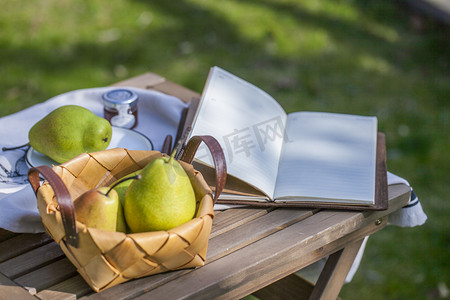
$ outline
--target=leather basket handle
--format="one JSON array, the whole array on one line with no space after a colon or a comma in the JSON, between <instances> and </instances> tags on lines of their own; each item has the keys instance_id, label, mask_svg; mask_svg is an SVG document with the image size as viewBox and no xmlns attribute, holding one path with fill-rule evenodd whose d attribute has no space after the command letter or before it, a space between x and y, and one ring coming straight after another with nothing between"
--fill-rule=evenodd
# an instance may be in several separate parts
<instances>
[{"instance_id":1,"label":"leather basket handle","mask_svg":"<svg viewBox=\"0 0 450 300\"><path fill-rule=\"evenodd\" d=\"M167 135L163 143L163 144L162 148L161 153L165 153L169 155L171 154L172 148L172 137L171 135Z\"/></svg>"},{"instance_id":2,"label":"leather basket handle","mask_svg":"<svg viewBox=\"0 0 450 300\"><path fill-rule=\"evenodd\" d=\"M60 177L49 166L43 165L44 166L33 167L28 170L28 177L29 181L36 195L40 186L40 173L45 178L52 188L55 194L66 235L67 243L76 248L78 248L79 242L78 232L76 224L75 211L73 201L69 192L66 186Z\"/></svg>"},{"instance_id":3,"label":"leather basket handle","mask_svg":"<svg viewBox=\"0 0 450 300\"><path fill-rule=\"evenodd\" d=\"M214 162L216 173L216 187L214 197L214 204L215 204L223 189L226 183L227 171L226 163L222 147L214 137L209 135L203 135L199 136L194 136L189 139L183 153L182 152L181 160L190 164L191 164L194 158L196 152L201 143L204 142L210 151Z\"/></svg>"}]
</instances>

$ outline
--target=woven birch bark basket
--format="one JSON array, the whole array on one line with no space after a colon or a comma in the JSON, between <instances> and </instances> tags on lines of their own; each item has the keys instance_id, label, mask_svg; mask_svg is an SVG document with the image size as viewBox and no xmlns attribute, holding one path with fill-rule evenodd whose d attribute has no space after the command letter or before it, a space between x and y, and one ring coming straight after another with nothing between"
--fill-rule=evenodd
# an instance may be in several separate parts
<instances>
[{"instance_id":1,"label":"woven birch bark basket","mask_svg":"<svg viewBox=\"0 0 450 300\"><path fill-rule=\"evenodd\" d=\"M70 214L74 217L74 210L63 213L60 194L65 188L69 193L69 202L75 199L87 191L102 186L107 186L124 176L140 169L155 159L165 155L157 151L134 151L118 148L94 153L82 154L67 162L57 166L48 167L45 173L42 167L32 168L29 173L30 182L35 190L39 212L43 223L48 233L59 245L67 257L77 269L79 273L94 291L98 292L129 280L172 270L200 267L205 263L208 241L214 215L213 207L214 203L212 192L208 184L200 173L189 163L179 161L188 175L195 192L197 203L197 211L195 217L186 223L166 231L134 233L111 232L88 227L72 218L73 228L70 232ZM39 174L44 175L45 181L39 186ZM49 170L56 176L49 176Z\"/></svg>"}]
</instances>

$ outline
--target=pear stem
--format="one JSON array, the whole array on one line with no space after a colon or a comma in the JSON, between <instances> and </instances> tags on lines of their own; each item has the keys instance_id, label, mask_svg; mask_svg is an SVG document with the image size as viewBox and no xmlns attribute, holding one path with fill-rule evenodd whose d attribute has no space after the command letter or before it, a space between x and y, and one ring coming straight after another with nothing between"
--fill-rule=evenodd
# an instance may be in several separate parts
<instances>
[{"instance_id":1,"label":"pear stem","mask_svg":"<svg viewBox=\"0 0 450 300\"><path fill-rule=\"evenodd\" d=\"M6 151L19 149L30 145L31 144L27 143L25 144L20 146L10 147L2 147L2 151Z\"/></svg>"},{"instance_id":2,"label":"pear stem","mask_svg":"<svg viewBox=\"0 0 450 300\"><path fill-rule=\"evenodd\" d=\"M177 151L178 150L174 149L171 154L169 159L168 163L171 163L175 156Z\"/></svg>"},{"instance_id":3,"label":"pear stem","mask_svg":"<svg viewBox=\"0 0 450 300\"><path fill-rule=\"evenodd\" d=\"M137 179L137 180L141 179L141 175L139 174L137 175L125 178L122 179L113 184L108 190L105 195L105 196L109 196L108 195L110 192L112 190L118 185L128 180L130 180Z\"/></svg>"}]
</instances>

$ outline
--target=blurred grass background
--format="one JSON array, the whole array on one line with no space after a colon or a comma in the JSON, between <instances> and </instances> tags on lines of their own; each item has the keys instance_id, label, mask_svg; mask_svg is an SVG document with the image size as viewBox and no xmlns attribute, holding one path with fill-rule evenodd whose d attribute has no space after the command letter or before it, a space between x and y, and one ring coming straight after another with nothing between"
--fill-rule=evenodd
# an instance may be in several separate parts
<instances>
[{"instance_id":1,"label":"blurred grass background","mask_svg":"<svg viewBox=\"0 0 450 300\"><path fill-rule=\"evenodd\" d=\"M149 71L154 72L200 93L210 67L217 65L262 88L277 99L288 112L303 110L336 112L378 116L380 130L386 133L388 152L388 170L409 180L418 195L429 218L425 225L414 228L389 227L370 238L361 266L352 282L344 286L340 296L344 299L448 299L450 250L449 219L449 96L450 88L449 65L449 28L417 15L399 1L305 0L258 0L224 1L204 0L160 1L18 0L12 1L0 0L0 116L8 115L64 92L76 89L103 86Z\"/></svg>"}]
</instances>

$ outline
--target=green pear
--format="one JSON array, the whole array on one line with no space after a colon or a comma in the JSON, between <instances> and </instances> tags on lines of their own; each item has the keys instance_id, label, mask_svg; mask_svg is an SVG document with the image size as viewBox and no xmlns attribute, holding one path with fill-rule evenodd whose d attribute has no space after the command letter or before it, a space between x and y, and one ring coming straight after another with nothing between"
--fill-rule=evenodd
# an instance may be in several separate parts
<instances>
[{"instance_id":1,"label":"green pear","mask_svg":"<svg viewBox=\"0 0 450 300\"><path fill-rule=\"evenodd\" d=\"M120 204L117 192L109 187L100 187L100 188L89 190L83 194L74 201L75 215L77 220L89 227L111 231L116 231L118 210Z\"/></svg>"},{"instance_id":2,"label":"green pear","mask_svg":"<svg viewBox=\"0 0 450 300\"><path fill-rule=\"evenodd\" d=\"M110 185L117 193L120 201L118 210L117 221L117 231L124 232L128 232L127 227L124 215L123 208L126 191L131 183L133 181L128 179L136 179L142 170L143 169L141 169L125 176L114 182L114 183Z\"/></svg>"},{"instance_id":3,"label":"green pear","mask_svg":"<svg viewBox=\"0 0 450 300\"><path fill-rule=\"evenodd\" d=\"M123 206L120 202L120 199L119 201L117 212L116 227L116 229L117 232L122 232L126 233L128 231L127 229L127 225L125 219L123 210Z\"/></svg>"},{"instance_id":4,"label":"green pear","mask_svg":"<svg viewBox=\"0 0 450 300\"><path fill-rule=\"evenodd\" d=\"M196 209L196 200L193 188L188 176L178 161L174 158L175 150L170 157L164 157L158 158L146 165L140 174L142 179L132 181L126 193L124 209L125 217L127 223L132 232L142 232L163 230L167 230L180 225L190 220L194 217Z\"/></svg>"},{"instance_id":5,"label":"green pear","mask_svg":"<svg viewBox=\"0 0 450 300\"><path fill-rule=\"evenodd\" d=\"M112 130L110 123L105 119L97 116L89 110L80 106L74 105L66 105L55 109L38 122L30 129L28 137L30 145L37 151L49 157L59 163L67 161L82 153L101 151L106 149L111 141Z\"/></svg>"},{"instance_id":6,"label":"green pear","mask_svg":"<svg viewBox=\"0 0 450 300\"><path fill-rule=\"evenodd\" d=\"M141 169L134 172L124 176L116 181L112 184L111 183L110 187L114 186L114 190L118 193L121 204L124 205L125 195L128 188L132 182L132 180L126 180L127 178L131 178L135 177L141 173L142 169Z\"/></svg>"}]
</instances>

